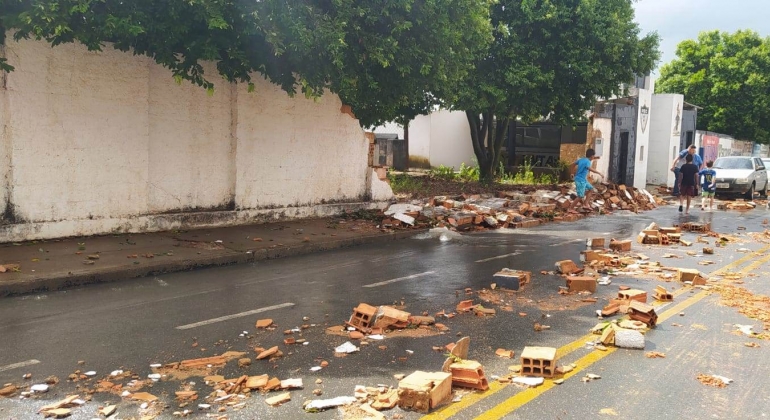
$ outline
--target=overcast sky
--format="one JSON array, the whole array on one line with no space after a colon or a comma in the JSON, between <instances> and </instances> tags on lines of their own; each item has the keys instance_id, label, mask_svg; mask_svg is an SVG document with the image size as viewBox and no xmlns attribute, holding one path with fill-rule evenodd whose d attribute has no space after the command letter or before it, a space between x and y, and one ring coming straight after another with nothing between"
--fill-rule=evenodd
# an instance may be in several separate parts
<instances>
[{"instance_id":1,"label":"overcast sky","mask_svg":"<svg viewBox=\"0 0 770 420\"><path fill-rule=\"evenodd\" d=\"M760 33L762 37L770 36L770 0L638 0L635 6L636 10L636 19L644 33L656 31L660 34L662 56L659 66L670 61L674 58L677 44L683 40L696 38L699 32L716 29L724 31L733 32L739 29L751 29Z\"/></svg>"}]
</instances>

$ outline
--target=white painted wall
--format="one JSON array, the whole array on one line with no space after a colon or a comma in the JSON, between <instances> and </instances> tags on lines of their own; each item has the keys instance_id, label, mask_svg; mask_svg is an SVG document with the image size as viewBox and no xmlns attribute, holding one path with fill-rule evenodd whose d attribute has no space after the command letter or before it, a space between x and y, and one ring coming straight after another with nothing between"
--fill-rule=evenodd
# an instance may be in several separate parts
<instances>
[{"instance_id":1,"label":"white painted wall","mask_svg":"<svg viewBox=\"0 0 770 420\"><path fill-rule=\"evenodd\" d=\"M6 89L2 88L3 82L5 76L0 72L0 221L6 212L6 208L9 198L11 174L11 144L9 138L10 134L10 130L7 123L10 110L8 100L9 100ZM4 46L0 43L0 57L4 57Z\"/></svg>"},{"instance_id":2,"label":"white painted wall","mask_svg":"<svg viewBox=\"0 0 770 420\"><path fill-rule=\"evenodd\" d=\"M474 166L474 160L475 156L472 145L469 124L465 113L461 111L454 111L440 110L430 114L431 127L430 138L430 162L432 166L445 165L459 170L460 166L464 163L468 166Z\"/></svg>"},{"instance_id":3,"label":"white painted wall","mask_svg":"<svg viewBox=\"0 0 770 420\"><path fill-rule=\"evenodd\" d=\"M463 163L470 166L475 165L473 148L470 138L470 130L465 113L461 111L451 111L438 109L427 115L420 115L409 123L409 156L427 159L432 167L445 166L454 167L457 171ZM374 129L374 133L398 133L400 138L404 138L404 128L396 123L388 123Z\"/></svg>"},{"instance_id":4,"label":"white painted wall","mask_svg":"<svg viewBox=\"0 0 770 420\"><path fill-rule=\"evenodd\" d=\"M208 95L205 90L188 83L169 83L167 70L155 65L150 65L149 84L150 93L149 97L148 160L148 212L159 212L212 208L226 208L234 196L235 174L235 138L231 135L232 127L231 108L233 99L232 88L222 83L213 96ZM214 73L217 69L212 65L206 65L206 72Z\"/></svg>"},{"instance_id":5,"label":"white painted wall","mask_svg":"<svg viewBox=\"0 0 770 420\"><path fill-rule=\"evenodd\" d=\"M638 95L636 141L636 160L634 170L634 187L642 189L647 187L648 164L652 160L656 161L659 160L654 154L650 154L650 122L647 123L647 127L643 129L641 122L641 110L644 105L651 107L652 101L652 91L645 89L638 89Z\"/></svg>"},{"instance_id":6,"label":"white painted wall","mask_svg":"<svg viewBox=\"0 0 770 420\"><path fill-rule=\"evenodd\" d=\"M605 180L608 179L608 175L610 160L610 153L612 146L612 120L608 118L601 118L595 117L593 121L593 130L596 135L593 139L599 138L603 139L603 144L600 158L594 163L594 169L601 173L604 177ZM598 137L598 133L602 133L600 137Z\"/></svg>"},{"instance_id":7,"label":"white painted wall","mask_svg":"<svg viewBox=\"0 0 770 420\"><path fill-rule=\"evenodd\" d=\"M327 200L359 200L366 192L366 182L368 143L356 119L340 112L341 103L337 96L327 95L317 101L303 97L291 98L273 84L264 82L257 85L256 92L248 93L246 85L238 87L237 94L237 111L236 204L239 209L263 208L267 207L305 205Z\"/></svg>"},{"instance_id":8,"label":"white painted wall","mask_svg":"<svg viewBox=\"0 0 770 420\"><path fill-rule=\"evenodd\" d=\"M671 163L676 155L680 152L680 145L681 115L684 99L683 95L677 94L654 94L652 98L651 114L650 121L651 126L650 135L650 152L652 156L648 164L648 170L647 183L652 184L673 187L675 180L675 174L670 171ZM677 106L679 106L680 113L679 126L676 126Z\"/></svg>"},{"instance_id":9,"label":"white painted wall","mask_svg":"<svg viewBox=\"0 0 770 420\"><path fill-rule=\"evenodd\" d=\"M367 141L357 121L340 111L342 104L336 95L328 94L319 99L292 98L259 76L255 76L256 92L220 81L213 95L189 83L175 84L169 72L146 58L105 48L104 52L90 52L80 45L66 44L53 48L42 42L31 41L13 42L9 36L4 53L16 70L6 76L6 89L0 88L0 211L9 200L20 223L0 226L0 242L121 231L145 231L170 228L175 219L151 215L198 210L236 210L242 213L227 216L225 223L245 223L258 210L361 200L368 193ZM207 72L217 81L214 65L206 65ZM311 210L285 212L289 214L313 215Z\"/></svg>"},{"instance_id":10,"label":"white painted wall","mask_svg":"<svg viewBox=\"0 0 770 420\"><path fill-rule=\"evenodd\" d=\"M409 155L415 157L422 158L429 161L430 160L431 138L431 115L420 115L410 122L408 127L409 133Z\"/></svg>"}]
</instances>

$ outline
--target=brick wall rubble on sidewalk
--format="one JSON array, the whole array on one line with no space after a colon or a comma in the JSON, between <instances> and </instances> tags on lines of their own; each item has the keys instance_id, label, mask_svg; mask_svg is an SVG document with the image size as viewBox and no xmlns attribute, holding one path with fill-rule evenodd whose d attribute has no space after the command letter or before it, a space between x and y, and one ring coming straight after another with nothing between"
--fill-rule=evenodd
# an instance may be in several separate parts
<instances>
[{"instance_id":1,"label":"brick wall rubble on sidewalk","mask_svg":"<svg viewBox=\"0 0 770 420\"><path fill-rule=\"evenodd\" d=\"M591 204L593 211L577 211L576 193L567 186L561 186L552 191L539 190L529 194L512 191L501 191L494 196L490 194L463 195L454 197L444 196L436 196L426 200L395 204L388 209L382 222L382 228L425 226L433 225L459 231L471 231L504 228L531 228L550 221L575 221L582 218L587 214L605 214L620 210L637 212L653 209L666 202L643 189L636 189L622 185L602 184L596 186L598 194L595 201Z\"/></svg>"}]
</instances>

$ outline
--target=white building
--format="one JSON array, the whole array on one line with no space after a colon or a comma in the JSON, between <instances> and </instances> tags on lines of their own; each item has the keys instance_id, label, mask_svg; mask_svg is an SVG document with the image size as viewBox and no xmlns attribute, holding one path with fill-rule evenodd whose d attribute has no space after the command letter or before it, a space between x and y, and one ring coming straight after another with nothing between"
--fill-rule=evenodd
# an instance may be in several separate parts
<instances>
[{"instance_id":1,"label":"white building","mask_svg":"<svg viewBox=\"0 0 770 420\"><path fill-rule=\"evenodd\" d=\"M600 158L595 164L595 169L604 175L605 179L615 183L641 188L645 188L647 183L647 167L649 159L658 159L650 153L650 113L653 106L652 101L653 81L648 77L638 77L634 87L629 88L629 96L605 101L596 105L588 129L587 143L594 149Z\"/></svg>"},{"instance_id":2,"label":"white building","mask_svg":"<svg viewBox=\"0 0 770 420\"><path fill-rule=\"evenodd\" d=\"M698 107L685 102L682 94L654 94L652 98L652 106L650 116L650 152L652 157L648 163L648 170L647 183L655 185L665 185L672 188L675 181L675 174L670 171L671 163L678 153L693 144L700 148L704 145L696 134L697 111Z\"/></svg>"}]
</instances>

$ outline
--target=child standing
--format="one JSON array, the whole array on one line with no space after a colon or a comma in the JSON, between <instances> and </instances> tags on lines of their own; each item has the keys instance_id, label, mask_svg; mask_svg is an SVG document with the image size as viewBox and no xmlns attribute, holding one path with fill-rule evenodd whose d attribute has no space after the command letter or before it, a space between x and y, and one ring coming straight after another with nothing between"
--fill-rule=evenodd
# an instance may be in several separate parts
<instances>
[{"instance_id":1,"label":"child standing","mask_svg":"<svg viewBox=\"0 0 770 420\"><path fill-rule=\"evenodd\" d=\"M591 211L590 202L586 197L587 192L594 190L593 186L589 183L587 178L589 171L596 174L603 178L603 175L597 171L591 168L592 161L599 158L595 156L595 152L592 148L587 149L585 157L579 159L570 166L570 171L574 173L574 181L577 195L582 205L585 210Z\"/></svg>"},{"instance_id":2,"label":"child standing","mask_svg":"<svg viewBox=\"0 0 770 420\"><path fill-rule=\"evenodd\" d=\"M707 200L709 203L708 210L713 211L713 206L716 188L715 189L716 176L716 172L713 168L713 161L708 161L706 164L706 168L700 171L698 175L703 177L702 190L702 198L701 209L705 211Z\"/></svg>"},{"instance_id":3,"label":"child standing","mask_svg":"<svg viewBox=\"0 0 770 420\"><path fill-rule=\"evenodd\" d=\"M683 203L686 198L686 209L685 214L689 214L689 210L691 203L691 198L695 196L696 187L698 184L698 177L699 169L693 162L693 156L689 153L686 157L686 162L680 169L681 176L680 187L680 201L679 212L683 212Z\"/></svg>"}]
</instances>

